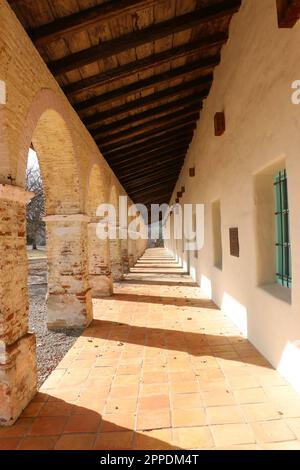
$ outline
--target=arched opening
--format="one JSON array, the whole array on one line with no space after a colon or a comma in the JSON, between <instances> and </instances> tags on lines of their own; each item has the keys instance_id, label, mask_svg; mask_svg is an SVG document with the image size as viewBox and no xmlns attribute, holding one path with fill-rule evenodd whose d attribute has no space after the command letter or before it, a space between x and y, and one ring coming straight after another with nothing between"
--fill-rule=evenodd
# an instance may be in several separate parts
<instances>
[{"instance_id":1,"label":"arched opening","mask_svg":"<svg viewBox=\"0 0 300 470\"><path fill-rule=\"evenodd\" d=\"M71 134L64 120L57 111L51 109L44 112L39 119L32 135L32 143L37 155L41 171L45 194L46 215L71 215L80 213L81 209L80 204L80 193L78 172Z\"/></svg>"},{"instance_id":2,"label":"arched opening","mask_svg":"<svg viewBox=\"0 0 300 470\"><path fill-rule=\"evenodd\" d=\"M38 383L40 385L58 364L70 348L85 326L89 324L92 318L92 309L87 266L87 217L81 213L81 195L78 171L72 136L65 120L59 111L54 109L47 109L39 114L33 112L25 144L28 154L29 146L35 151L30 150L31 160L36 158L34 165L34 177L40 176L40 182L37 188L43 188L44 212L45 250L41 245L41 232L31 237L38 240L37 250L29 250L29 328L36 334ZM25 172L24 158L20 163L28 182L28 166ZM31 201L27 210L27 220L28 212L39 196L37 194ZM34 186L30 188L36 193ZM40 229L39 223L35 229Z\"/></svg>"},{"instance_id":3,"label":"arched opening","mask_svg":"<svg viewBox=\"0 0 300 470\"><path fill-rule=\"evenodd\" d=\"M92 304L89 284L87 247L88 217L83 213L82 193L84 188L80 181L73 134L70 130L72 126L64 109L64 103L50 90L41 90L33 102L22 125L22 133L14 148L16 152L10 155L10 179L6 185L0 184L0 210L3 215L1 227L0 260L1 273L6 281L0 285L0 350L1 355L0 368L0 424L8 425L13 423L33 397L37 390L36 357L36 344L38 348L39 382L41 383L61 359L57 341L50 344L46 350L40 335L29 333L28 262L26 246L26 206L33 196L25 190L26 171L29 151L32 145L36 151L44 189L47 256L47 274L36 273L36 279L41 280L38 290L43 288L41 305L35 310L35 320L39 323L42 310L44 315L44 326L36 325L43 330L45 337L50 335L47 329L63 331L64 336L59 338L64 348L67 343L67 331L85 328L92 321ZM13 123L8 120L8 129ZM35 307L32 301L30 307Z\"/></svg>"},{"instance_id":4,"label":"arched opening","mask_svg":"<svg viewBox=\"0 0 300 470\"><path fill-rule=\"evenodd\" d=\"M109 245L109 240L100 238L97 229L99 224L104 224L103 229L107 231L107 222L105 217L97 217L97 211L100 205L108 202L108 186L107 181L108 179L98 165L94 164L91 169L89 174L88 183L86 205L86 212L90 219L88 226L88 240L89 280L92 291L92 297L96 298L113 294L113 285L111 269Z\"/></svg>"}]
</instances>

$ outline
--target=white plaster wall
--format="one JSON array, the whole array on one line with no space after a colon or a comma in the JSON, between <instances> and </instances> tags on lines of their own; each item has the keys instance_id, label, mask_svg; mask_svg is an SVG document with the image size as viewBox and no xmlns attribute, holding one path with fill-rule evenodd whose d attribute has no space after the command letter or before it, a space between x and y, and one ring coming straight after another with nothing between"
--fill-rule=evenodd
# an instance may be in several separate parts
<instances>
[{"instance_id":1,"label":"white plaster wall","mask_svg":"<svg viewBox=\"0 0 300 470\"><path fill-rule=\"evenodd\" d=\"M197 281L213 299L240 327L250 340L285 377L300 391L300 350L297 342L300 338L300 107L291 103L292 82L300 78L300 22L292 29L279 29L277 25L276 0L244 0L241 8L231 22L229 41L222 51L222 60L215 72L214 81L210 94L205 103L202 114L171 202L182 185L187 189L180 203L205 203L205 244L197 259L191 256L191 266L196 272ZM255 223L254 174L279 159L285 159L287 168L291 227L293 285L291 303L283 301L257 286ZM223 270L214 267L211 211L211 203L217 199L221 199ZM229 227L239 227L240 258L229 256ZM223 109L226 117L226 133L221 137L214 137L214 114ZM188 168L196 166L196 178L189 177Z\"/></svg>"}]
</instances>

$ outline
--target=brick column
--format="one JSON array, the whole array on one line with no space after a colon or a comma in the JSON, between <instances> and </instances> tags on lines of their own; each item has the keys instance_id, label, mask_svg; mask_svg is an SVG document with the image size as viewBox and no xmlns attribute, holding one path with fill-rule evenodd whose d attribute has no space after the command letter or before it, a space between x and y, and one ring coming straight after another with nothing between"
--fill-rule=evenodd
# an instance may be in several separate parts
<instances>
[{"instance_id":1,"label":"brick column","mask_svg":"<svg viewBox=\"0 0 300 470\"><path fill-rule=\"evenodd\" d=\"M134 266L135 262L135 256L134 252L135 248L135 241L129 238L128 243L128 261L129 269Z\"/></svg>"},{"instance_id":2,"label":"brick column","mask_svg":"<svg viewBox=\"0 0 300 470\"><path fill-rule=\"evenodd\" d=\"M139 258L139 239L135 240L134 241L134 264L136 264Z\"/></svg>"},{"instance_id":3,"label":"brick column","mask_svg":"<svg viewBox=\"0 0 300 470\"><path fill-rule=\"evenodd\" d=\"M119 281L123 279L123 268L122 261L121 246L121 242L119 238L118 237L115 239L111 239L109 240L110 250L110 254L111 266L112 276L114 281Z\"/></svg>"},{"instance_id":4,"label":"brick column","mask_svg":"<svg viewBox=\"0 0 300 470\"><path fill-rule=\"evenodd\" d=\"M48 329L73 328L82 328L87 327L92 320L93 316L92 312L91 289L89 285L88 260L88 223L90 219L86 215L78 214L72 215L56 215L44 217L47 227L48 282L47 306L48 314Z\"/></svg>"},{"instance_id":5,"label":"brick column","mask_svg":"<svg viewBox=\"0 0 300 470\"><path fill-rule=\"evenodd\" d=\"M124 274L129 272L129 263L128 244L128 239L126 238L127 239L122 239L120 240L121 244L121 250L122 260L123 272ZM123 229L125 231L127 232L127 229Z\"/></svg>"},{"instance_id":6,"label":"brick column","mask_svg":"<svg viewBox=\"0 0 300 470\"><path fill-rule=\"evenodd\" d=\"M92 291L92 297L110 296L113 292L113 282L111 268L109 248L109 239L102 239L97 236L97 228L98 224L105 224L107 227L107 222L99 220L98 222L93 221L88 224L88 249L89 271L89 280Z\"/></svg>"},{"instance_id":7,"label":"brick column","mask_svg":"<svg viewBox=\"0 0 300 470\"><path fill-rule=\"evenodd\" d=\"M35 336L28 333L28 291L27 287L28 269L26 246L26 205L32 197L32 193L28 193L22 188L0 184L0 425L10 425L14 422L36 393L37 388L36 367L36 351Z\"/></svg>"}]
</instances>

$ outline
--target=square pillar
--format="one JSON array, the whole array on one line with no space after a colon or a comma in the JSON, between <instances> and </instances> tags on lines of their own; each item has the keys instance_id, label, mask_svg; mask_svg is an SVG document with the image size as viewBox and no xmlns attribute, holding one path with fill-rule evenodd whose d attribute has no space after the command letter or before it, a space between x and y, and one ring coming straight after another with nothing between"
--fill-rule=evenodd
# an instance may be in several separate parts
<instances>
[{"instance_id":1,"label":"square pillar","mask_svg":"<svg viewBox=\"0 0 300 470\"><path fill-rule=\"evenodd\" d=\"M113 281L121 281L123 278L123 269L122 254L120 234L120 229L117 225L116 227L112 226L113 227L109 227L109 235L110 233L109 244L110 258Z\"/></svg>"},{"instance_id":2,"label":"square pillar","mask_svg":"<svg viewBox=\"0 0 300 470\"><path fill-rule=\"evenodd\" d=\"M48 282L47 305L48 322L47 323L49 329L74 328L84 328L88 326L93 319L91 293L91 289L89 284L88 261L88 223L90 219L86 215L80 214L72 215L53 215L45 217L47 229Z\"/></svg>"},{"instance_id":3,"label":"square pillar","mask_svg":"<svg viewBox=\"0 0 300 470\"><path fill-rule=\"evenodd\" d=\"M136 264L139 259L139 252L138 239L134 241L134 265Z\"/></svg>"},{"instance_id":4,"label":"square pillar","mask_svg":"<svg viewBox=\"0 0 300 470\"><path fill-rule=\"evenodd\" d=\"M130 238L129 237L128 244L128 263L129 269L135 265L135 257L134 253L135 245L135 241Z\"/></svg>"},{"instance_id":5,"label":"square pillar","mask_svg":"<svg viewBox=\"0 0 300 470\"><path fill-rule=\"evenodd\" d=\"M28 267L26 245L26 205L34 195L19 187L0 184L0 425L12 425L34 396L37 390L36 351L35 336L28 333L28 318L29 306L27 282L28 276Z\"/></svg>"},{"instance_id":6,"label":"square pillar","mask_svg":"<svg viewBox=\"0 0 300 470\"><path fill-rule=\"evenodd\" d=\"M104 224L107 226L107 221L100 221L98 222L90 222L88 225L88 254L89 276L89 280L92 291L92 297L96 298L99 297L112 295L113 291L113 282L111 268L109 248L109 239L101 239L97 234L97 228L98 224Z\"/></svg>"},{"instance_id":7,"label":"square pillar","mask_svg":"<svg viewBox=\"0 0 300 470\"><path fill-rule=\"evenodd\" d=\"M110 253L111 266L112 276L114 281L119 281L123 279L123 267L122 260L121 247L121 243L119 238L115 239L109 239Z\"/></svg>"},{"instance_id":8,"label":"square pillar","mask_svg":"<svg viewBox=\"0 0 300 470\"><path fill-rule=\"evenodd\" d=\"M123 272L124 274L129 272L129 264L128 245L128 240L127 238L125 239L121 239L121 250L122 260ZM123 230L125 230L124 228Z\"/></svg>"}]
</instances>

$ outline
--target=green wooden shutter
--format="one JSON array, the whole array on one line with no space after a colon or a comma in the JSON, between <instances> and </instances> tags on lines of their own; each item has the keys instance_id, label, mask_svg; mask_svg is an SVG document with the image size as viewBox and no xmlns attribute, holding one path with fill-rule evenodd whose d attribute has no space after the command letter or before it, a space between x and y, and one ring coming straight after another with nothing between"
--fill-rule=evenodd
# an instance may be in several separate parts
<instances>
[{"instance_id":1,"label":"green wooden shutter","mask_svg":"<svg viewBox=\"0 0 300 470\"><path fill-rule=\"evenodd\" d=\"M276 275L277 283L286 287L291 287L292 282L291 273L291 250L290 239L289 216L288 196L287 185L287 179L286 170L283 170L276 175L274 184L275 192L275 209L276 231Z\"/></svg>"}]
</instances>

